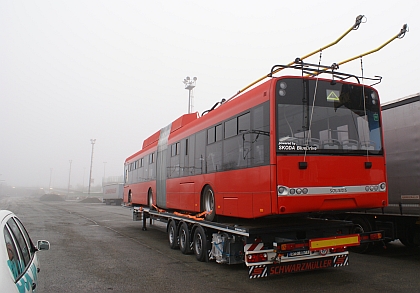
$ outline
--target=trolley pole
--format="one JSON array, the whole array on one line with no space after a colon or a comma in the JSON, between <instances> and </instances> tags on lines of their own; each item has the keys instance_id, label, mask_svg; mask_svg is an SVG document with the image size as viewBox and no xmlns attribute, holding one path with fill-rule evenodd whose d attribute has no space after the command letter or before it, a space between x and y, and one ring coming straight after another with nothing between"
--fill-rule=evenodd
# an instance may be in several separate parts
<instances>
[{"instance_id":1,"label":"trolley pole","mask_svg":"<svg viewBox=\"0 0 420 293\"><path fill-rule=\"evenodd\" d=\"M91 188L92 174L93 157L94 149L94 145L96 141L96 139L91 139L92 148L91 155L90 173L89 178L88 195L89 197L90 195Z\"/></svg>"}]
</instances>

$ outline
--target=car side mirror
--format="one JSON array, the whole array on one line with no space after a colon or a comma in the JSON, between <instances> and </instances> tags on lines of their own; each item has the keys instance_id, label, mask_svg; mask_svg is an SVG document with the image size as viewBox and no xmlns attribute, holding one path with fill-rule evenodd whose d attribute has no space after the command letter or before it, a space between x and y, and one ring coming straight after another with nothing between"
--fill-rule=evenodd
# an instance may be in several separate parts
<instances>
[{"instance_id":1,"label":"car side mirror","mask_svg":"<svg viewBox=\"0 0 420 293\"><path fill-rule=\"evenodd\" d=\"M37 249L40 250L48 250L50 249L50 245L49 241L45 240L38 240L37 243Z\"/></svg>"}]
</instances>

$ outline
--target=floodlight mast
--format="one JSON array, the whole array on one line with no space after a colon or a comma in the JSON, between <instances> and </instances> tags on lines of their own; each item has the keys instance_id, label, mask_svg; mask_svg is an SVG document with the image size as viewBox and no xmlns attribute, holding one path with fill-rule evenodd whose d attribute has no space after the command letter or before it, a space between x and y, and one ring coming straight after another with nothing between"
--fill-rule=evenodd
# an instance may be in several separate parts
<instances>
[{"instance_id":1,"label":"floodlight mast","mask_svg":"<svg viewBox=\"0 0 420 293\"><path fill-rule=\"evenodd\" d=\"M193 89L195 88L196 84L197 77L193 77L192 80L188 75L183 81L183 82L185 86L185 90L186 88L189 92L188 112L188 114L192 113L193 105Z\"/></svg>"}]
</instances>

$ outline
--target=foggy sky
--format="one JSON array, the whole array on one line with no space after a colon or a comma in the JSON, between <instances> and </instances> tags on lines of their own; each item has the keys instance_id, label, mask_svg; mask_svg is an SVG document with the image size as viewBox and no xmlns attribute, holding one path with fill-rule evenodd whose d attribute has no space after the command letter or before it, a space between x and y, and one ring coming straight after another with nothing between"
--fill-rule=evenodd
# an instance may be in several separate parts
<instances>
[{"instance_id":1,"label":"foggy sky","mask_svg":"<svg viewBox=\"0 0 420 293\"><path fill-rule=\"evenodd\" d=\"M198 78L194 94L194 111L202 112L224 97L228 98L247 85L268 73L274 64L286 64L335 40L353 24L357 15L362 14L368 18L357 31L353 31L338 44L322 53L322 64L329 65L376 48L398 33L404 24L408 24L410 31L403 39L394 41L380 51L363 58L364 76L380 75L384 79L377 87L383 102L389 101L420 92L416 70L420 67L418 53L420 45L420 2L416 0L405 1L399 4L392 1L259 1L249 5L244 1L114 1L108 0L36 1L0 0L0 137L0 181L3 185L48 187L51 178L53 187L67 187L71 160L71 185L88 184L91 150L90 139L95 139L93 169L94 184L100 184L102 176L122 176L124 159L139 150L145 138L188 111L188 91L184 89L183 79L187 76ZM339 70L361 75L360 59L343 66ZM318 64L318 54L306 60Z\"/></svg>"}]
</instances>

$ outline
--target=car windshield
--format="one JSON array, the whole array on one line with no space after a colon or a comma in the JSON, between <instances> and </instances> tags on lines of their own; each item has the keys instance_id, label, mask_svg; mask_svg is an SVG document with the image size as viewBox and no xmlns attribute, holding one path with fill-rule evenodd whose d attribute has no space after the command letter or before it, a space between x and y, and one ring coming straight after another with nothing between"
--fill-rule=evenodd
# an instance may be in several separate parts
<instances>
[{"instance_id":1,"label":"car windshield","mask_svg":"<svg viewBox=\"0 0 420 293\"><path fill-rule=\"evenodd\" d=\"M277 151L283 153L300 153L304 152L318 154L382 154L380 115L378 95L373 89L359 85L321 80L294 78L278 80L276 87L277 111Z\"/></svg>"}]
</instances>

